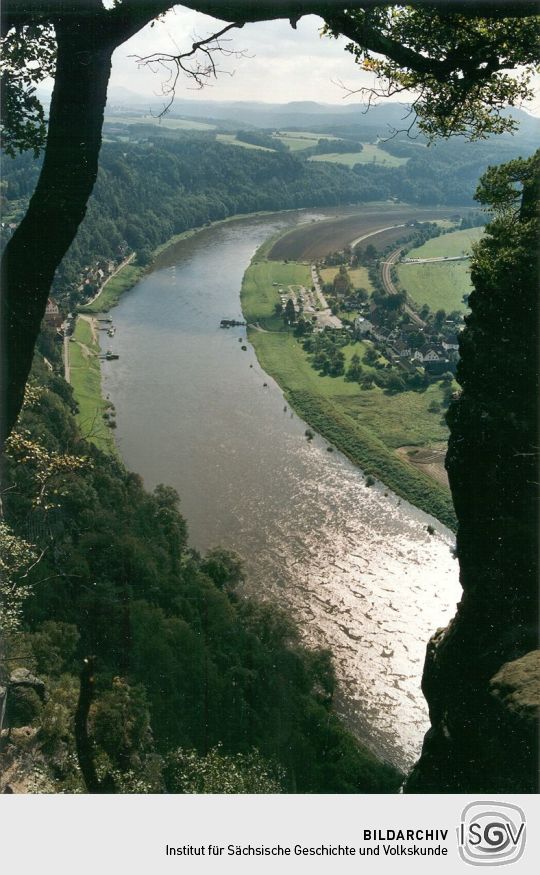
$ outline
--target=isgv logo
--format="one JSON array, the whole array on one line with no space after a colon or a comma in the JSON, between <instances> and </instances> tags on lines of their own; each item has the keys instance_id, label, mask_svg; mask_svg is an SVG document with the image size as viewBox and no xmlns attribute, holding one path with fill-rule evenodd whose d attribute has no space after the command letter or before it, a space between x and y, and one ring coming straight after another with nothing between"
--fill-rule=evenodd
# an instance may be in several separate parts
<instances>
[{"instance_id":1,"label":"isgv logo","mask_svg":"<svg viewBox=\"0 0 540 875\"><path fill-rule=\"evenodd\" d=\"M514 862L522 856L526 839L526 821L524 812L517 806L509 803L493 802L473 802L466 806L462 813L460 825L457 830L459 852L462 860L473 865L502 865Z\"/></svg>"}]
</instances>

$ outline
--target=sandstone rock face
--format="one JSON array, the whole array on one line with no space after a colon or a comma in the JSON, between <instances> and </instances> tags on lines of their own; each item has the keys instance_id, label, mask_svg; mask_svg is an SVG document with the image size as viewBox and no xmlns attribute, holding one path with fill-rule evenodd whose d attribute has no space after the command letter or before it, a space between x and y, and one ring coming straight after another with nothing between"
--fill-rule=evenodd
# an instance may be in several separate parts
<instances>
[{"instance_id":1,"label":"sandstone rock face","mask_svg":"<svg viewBox=\"0 0 540 875\"><path fill-rule=\"evenodd\" d=\"M500 704L510 719L526 724L534 725L538 719L540 707L540 650L536 650L527 654L522 658L506 664L500 669L490 682L491 694Z\"/></svg>"},{"instance_id":2,"label":"sandstone rock face","mask_svg":"<svg viewBox=\"0 0 540 875\"><path fill-rule=\"evenodd\" d=\"M33 675L30 671L24 668L17 668L11 673L9 681L9 687L12 691L16 688L25 688L33 689L42 701L46 701L46 690L45 683L41 680Z\"/></svg>"},{"instance_id":3,"label":"sandstone rock face","mask_svg":"<svg viewBox=\"0 0 540 875\"><path fill-rule=\"evenodd\" d=\"M533 203L538 198L532 163L528 163L521 209L498 217L476 253L471 272L474 288L469 299L471 310L460 338L460 360L457 376L463 392L449 407L450 438L446 462L458 523L456 545L463 596L456 615L447 628L435 634L428 645L422 685L430 710L431 728L425 738L422 755L404 786L407 792L506 792L535 793L538 788L538 757L536 708L538 704L538 388L538 223Z\"/></svg>"}]
</instances>

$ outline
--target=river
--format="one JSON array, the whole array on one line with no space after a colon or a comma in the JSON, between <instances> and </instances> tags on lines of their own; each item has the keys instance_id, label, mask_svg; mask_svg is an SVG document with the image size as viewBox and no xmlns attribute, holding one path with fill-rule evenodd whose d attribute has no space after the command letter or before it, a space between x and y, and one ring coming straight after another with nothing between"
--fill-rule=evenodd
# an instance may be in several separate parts
<instances>
[{"instance_id":1,"label":"river","mask_svg":"<svg viewBox=\"0 0 540 875\"><path fill-rule=\"evenodd\" d=\"M354 733L375 752L403 769L409 767L418 754L429 721L420 685L426 642L435 629L449 622L459 598L458 567L451 553L453 533L382 486L366 487L360 471L338 452L329 453L324 439L305 440L306 425L289 409L277 384L261 370L243 328L219 329L221 318L241 319L239 291L243 274L258 246L278 229L319 216L293 213L242 220L213 227L168 249L152 270L111 312L118 333L105 344L120 356L118 361L104 363L104 389L117 408L117 443L127 466L141 474L148 489L165 482L178 489L192 545L201 551L219 544L235 550L245 559L249 592L278 603L296 619L307 642L331 649L339 683L337 707ZM433 536L426 531L430 522L436 528Z\"/></svg>"}]
</instances>

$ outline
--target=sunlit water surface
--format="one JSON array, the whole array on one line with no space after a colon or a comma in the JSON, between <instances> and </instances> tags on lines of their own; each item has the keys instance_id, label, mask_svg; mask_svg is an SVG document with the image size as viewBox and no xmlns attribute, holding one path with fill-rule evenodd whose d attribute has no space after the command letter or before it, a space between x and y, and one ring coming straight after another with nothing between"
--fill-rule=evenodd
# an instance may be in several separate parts
<instances>
[{"instance_id":1,"label":"sunlit water surface","mask_svg":"<svg viewBox=\"0 0 540 875\"><path fill-rule=\"evenodd\" d=\"M166 251L155 270L126 295L112 314L118 333L102 344L120 354L119 361L104 364L104 389L117 407L117 442L127 466L143 475L147 488L162 482L178 488L193 547L203 550L219 544L236 550L245 559L249 591L282 606L295 618L308 642L331 649L339 682L338 708L355 734L373 750L404 769L416 758L429 721L420 685L426 642L435 629L449 622L459 598L458 567L451 554L452 532L380 485L366 488L361 472L339 453L327 453L327 442L318 436L310 443L304 436L306 424L290 411L277 384L262 371L242 328L219 329L221 318L241 318L239 292L243 274L258 246L278 229L314 218L304 212L239 221L212 228ZM431 522L435 536L426 530Z\"/></svg>"}]
</instances>

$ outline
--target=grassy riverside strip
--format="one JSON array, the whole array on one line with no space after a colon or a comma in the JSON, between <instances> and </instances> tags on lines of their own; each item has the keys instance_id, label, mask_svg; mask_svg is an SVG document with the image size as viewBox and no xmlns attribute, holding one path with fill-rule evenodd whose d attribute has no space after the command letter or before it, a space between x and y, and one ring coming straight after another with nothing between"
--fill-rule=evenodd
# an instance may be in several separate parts
<instances>
[{"instance_id":1,"label":"grassy riverside strip","mask_svg":"<svg viewBox=\"0 0 540 875\"><path fill-rule=\"evenodd\" d=\"M431 401L440 401L442 389L435 383L422 393L404 392L390 397L377 387L363 392L357 384L345 381L343 377L320 376L312 367L301 345L291 332L284 330L282 318L273 315L273 306L279 300L278 289L272 284L277 281L281 286L305 283L310 268L305 264L266 261L263 254L266 245L256 253L244 277L241 294L244 315L249 325L248 336L255 349L261 367L277 381L291 405L303 419L365 472L379 479L397 494L438 519L450 528L455 529L456 519L449 490L411 465L395 452L402 445L425 447L445 440L447 432L438 415L428 412ZM347 362L355 351L361 355L367 347L363 341L344 348Z\"/></svg>"},{"instance_id":2,"label":"grassy riverside strip","mask_svg":"<svg viewBox=\"0 0 540 875\"><path fill-rule=\"evenodd\" d=\"M102 397L101 371L99 355L100 351L96 333L91 324L91 317L78 317L73 337L69 341L70 378L75 400L79 408L76 419L84 437L104 452L115 455L117 451L111 428L105 422L104 415L110 412L112 405Z\"/></svg>"},{"instance_id":3,"label":"grassy riverside strip","mask_svg":"<svg viewBox=\"0 0 540 875\"><path fill-rule=\"evenodd\" d=\"M117 304L123 293L133 287L141 277L145 269L131 263L121 268L116 275L107 281L99 295L89 304L79 307L79 312L83 313L94 314L102 312L106 312Z\"/></svg>"}]
</instances>

